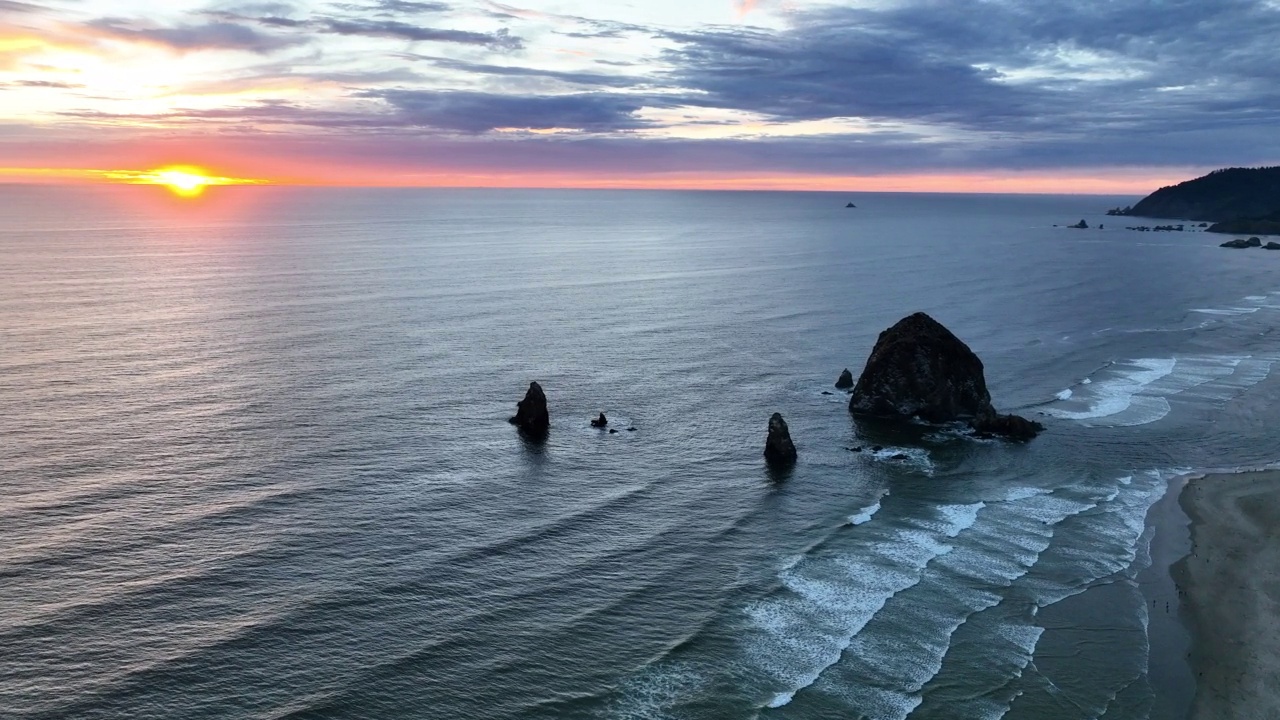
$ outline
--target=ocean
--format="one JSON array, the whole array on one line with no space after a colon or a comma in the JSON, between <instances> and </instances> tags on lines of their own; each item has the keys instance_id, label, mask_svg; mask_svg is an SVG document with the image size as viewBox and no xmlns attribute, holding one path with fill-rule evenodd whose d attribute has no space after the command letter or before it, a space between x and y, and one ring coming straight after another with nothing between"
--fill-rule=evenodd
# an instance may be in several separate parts
<instances>
[{"instance_id":1,"label":"ocean","mask_svg":"<svg viewBox=\"0 0 1280 720\"><path fill-rule=\"evenodd\" d=\"M1135 197L702 192L216 188L192 202L147 187L0 186L0 712L5 718L581 718L688 719L1165 718L1192 692L1175 592L1153 547L1158 504L1182 472L1264 465L1280 456L1276 422L1280 253L1219 249L1216 234L1132 232L1100 213ZM859 373L879 332L917 309L932 314L980 354L996 407L1042 421L1048 429L1029 445L973 440L952 429L854 420L833 383L843 368ZM548 394L553 428L544 446L525 442L506 421L534 379ZM785 479L770 474L760 456L772 412L788 420L801 459ZM603 410L617 435L589 426ZM1163 542L1179 545L1176 521Z\"/></svg>"}]
</instances>

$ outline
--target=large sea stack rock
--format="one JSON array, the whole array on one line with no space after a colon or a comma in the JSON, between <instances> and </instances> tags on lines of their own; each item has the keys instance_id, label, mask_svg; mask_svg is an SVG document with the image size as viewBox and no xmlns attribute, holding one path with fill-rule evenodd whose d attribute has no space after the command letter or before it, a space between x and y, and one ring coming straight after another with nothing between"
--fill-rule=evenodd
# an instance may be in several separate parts
<instances>
[{"instance_id":1,"label":"large sea stack rock","mask_svg":"<svg viewBox=\"0 0 1280 720\"><path fill-rule=\"evenodd\" d=\"M511 418L509 422L515 425L528 436L537 439L545 438L549 431L549 416L546 397L539 383L532 382L523 400L519 401L516 415Z\"/></svg>"},{"instance_id":2,"label":"large sea stack rock","mask_svg":"<svg viewBox=\"0 0 1280 720\"><path fill-rule=\"evenodd\" d=\"M854 379L850 370L846 368L840 375L835 384L836 389L848 390L854 386Z\"/></svg>"},{"instance_id":3,"label":"large sea stack rock","mask_svg":"<svg viewBox=\"0 0 1280 720\"><path fill-rule=\"evenodd\" d=\"M795 463L798 454L789 433L789 429L783 417L778 413L774 413L771 417L768 424L768 434L764 454L766 461L773 466L785 466Z\"/></svg>"},{"instance_id":4,"label":"large sea stack rock","mask_svg":"<svg viewBox=\"0 0 1280 720\"><path fill-rule=\"evenodd\" d=\"M992 405L985 380L983 364L970 348L942 325L925 313L916 313L903 319L881 334L851 395L849 407L851 413L902 419L916 418L931 423L945 423L966 419L979 432L1026 439L1029 429L1038 432L1042 427L1037 423L1013 416L999 416Z\"/></svg>"}]
</instances>

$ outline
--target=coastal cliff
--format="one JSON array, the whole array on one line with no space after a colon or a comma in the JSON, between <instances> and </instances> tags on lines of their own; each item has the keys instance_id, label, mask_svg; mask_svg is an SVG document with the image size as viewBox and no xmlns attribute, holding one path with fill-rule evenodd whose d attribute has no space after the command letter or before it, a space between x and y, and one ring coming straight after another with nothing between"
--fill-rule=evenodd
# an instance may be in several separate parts
<instances>
[{"instance_id":1,"label":"coastal cliff","mask_svg":"<svg viewBox=\"0 0 1280 720\"><path fill-rule=\"evenodd\" d=\"M1208 228L1209 232L1270 234L1280 232L1280 166L1256 168L1225 168L1192 180L1161 188L1131 207L1113 210L1107 214L1192 220L1218 223Z\"/></svg>"}]
</instances>

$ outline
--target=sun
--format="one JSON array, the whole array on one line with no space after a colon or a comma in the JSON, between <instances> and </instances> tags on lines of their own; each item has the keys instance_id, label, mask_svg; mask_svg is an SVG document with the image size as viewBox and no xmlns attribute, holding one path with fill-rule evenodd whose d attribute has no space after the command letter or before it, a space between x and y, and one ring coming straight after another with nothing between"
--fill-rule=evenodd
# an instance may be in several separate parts
<instances>
[{"instance_id":1,"label":"sun","mask_svg":"<svg viewBox=\"0 0 1280 720\"><path fill-rule=\"evenodd\" d=\"M85 171L105 181L139 185L154 185L166 187L179 197L192 199L201 196L208 187L215 186L248 185L263 185L270 184L269 180L251 178L225 177L210 173L203 168L191 165L172 165L149 170L99 170Z\"/></svg>"},{"instance_id":2,"label":"sun","mask_svg":"<svg viewBox=\"0 0 1280 720\"><path fill-rule=\"evenodd\" d=\"M179 196L191 198L200 196L209 185L216 184L217 178L213 178L205 174L199 168L187 167L174 167L172 168L164 168L154 171L155 183L166 186Z\"/></svg>"}]
</instances>

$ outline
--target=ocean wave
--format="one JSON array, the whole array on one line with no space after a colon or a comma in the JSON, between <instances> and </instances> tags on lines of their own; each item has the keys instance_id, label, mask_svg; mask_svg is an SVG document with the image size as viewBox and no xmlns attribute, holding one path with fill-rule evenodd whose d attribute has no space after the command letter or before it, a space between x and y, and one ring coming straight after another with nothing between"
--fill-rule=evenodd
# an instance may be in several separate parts
<instances>
[{"instance_id":1,"label":"ocean wave","mask_svg":"<svg viewBox=\"0 0 1280 720\"><path fill-rule=\"evenodd\" d=\"M1080 391L1050 403L1042 411L1051 416L1105 426L1132 426L1154 422L1166 416L1171 410L1169 399L1178 396L1221 402L1232 399L1242 391L1266 378L1277 358L1230 355L1214 355L1171 358L1141 358L1111 366L1088 389L1081 383Z\"/></svg>"}]
</instances>

